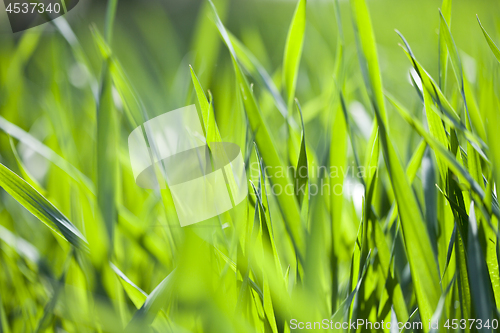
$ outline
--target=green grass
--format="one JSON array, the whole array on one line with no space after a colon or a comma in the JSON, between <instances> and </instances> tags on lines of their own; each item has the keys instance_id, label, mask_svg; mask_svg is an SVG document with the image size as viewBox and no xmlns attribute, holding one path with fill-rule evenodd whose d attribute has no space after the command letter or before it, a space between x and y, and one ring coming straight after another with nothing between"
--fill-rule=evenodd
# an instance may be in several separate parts
<instances>
[{"instance_id":1,"label":"green grass","mask_svg":"<svg viewBox=\"0 0 500 333\"><path fill-rule=\"evenodd\" d=\"M148 3L111 0L107 4L94 2L76 19L62 20L15 35L0 34L0 288L0 332L143 332L293 332L294 323L365 321L391 323L394 329L358 328L357 332L491 332L500 318L499 227L500 209L497 197L500 180L500 75L498 4L494 1L309 1L280 2L212 0L189 5L170 2ZM136 186L128 155L127 139L132 130L153 117L195 103L207 142L232 142L240 146L246 165L248 197L229 212L181 229L169 187L149 191ZM396 329L397 323L422 323L422 329ZM159 181L165 181L161 165L155 171ZM332 328L324 331L357 331Z\"/></svg>"}]
</instances>

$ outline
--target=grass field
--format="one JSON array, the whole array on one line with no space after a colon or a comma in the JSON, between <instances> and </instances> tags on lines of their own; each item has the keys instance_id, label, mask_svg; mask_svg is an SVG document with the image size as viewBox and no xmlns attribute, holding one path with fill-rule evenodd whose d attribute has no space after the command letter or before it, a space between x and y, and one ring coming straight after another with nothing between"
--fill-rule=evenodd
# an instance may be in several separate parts
<instances>
[{"instance_id":1,"label":"grass field","mask_svg":"<svg viewBox=\"0 0 500 333\"><path fill-rule=\"evenodd\" d=\"M139 1L83 1L65 17L21 33L0 33L0 298L0 332L283 332L308 331L377 332L495 332L500 320L499 221L500 141L494 132L500 131L500 5L499 1L433 0L265 1L261 0ZM156 166L160 189L143 189L136 184L129 156L128 137L132 131L154 117L195 103L207 142L231 142L241 147L249 195L231 210L191 226L181 227L170 188L161 176L163 165Z\"/></svg>"}]
</instances>

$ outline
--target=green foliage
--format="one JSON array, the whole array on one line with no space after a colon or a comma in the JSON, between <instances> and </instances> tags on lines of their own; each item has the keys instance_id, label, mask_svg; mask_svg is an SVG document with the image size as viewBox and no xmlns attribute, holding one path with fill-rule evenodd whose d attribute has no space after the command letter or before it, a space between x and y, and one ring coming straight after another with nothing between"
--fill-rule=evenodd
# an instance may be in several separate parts
<instances>
[{"instance_id":1,"label":"green foliage","mask_svg":"<svg viewBox=\"0 0 500 333\"><path fill-rule=\"evenodd\" d=\"M500 315L499 230L500 143L497 136L500 125L500 53L498 43L497 1L443 1L439 10L435 1L249 1L205 0L200 5L109 0L105 8L95 2L76 20L62 18L24 33L0 36L0 332L46 331L51 332L294 332L295 323L329 323L325 331L376 332L491 332ZM162 113L195 103L210 154L220 154L214 142L236 142L244 159L248 197L230 210L208 220L181 229L163 163L153 166L157 180L166 184L158 189L143 189L136 185L128 154L127 137L137 127ZM394 328L337 329L334 324L359 320L390 323ZM467 323L467 329L453 329L453 322ZM149 154L157 157L158 151L152 143ZM408 328L421 321L422 329ZM469 324L481 319L482 327Z\"/></svg>"}]
</instances>

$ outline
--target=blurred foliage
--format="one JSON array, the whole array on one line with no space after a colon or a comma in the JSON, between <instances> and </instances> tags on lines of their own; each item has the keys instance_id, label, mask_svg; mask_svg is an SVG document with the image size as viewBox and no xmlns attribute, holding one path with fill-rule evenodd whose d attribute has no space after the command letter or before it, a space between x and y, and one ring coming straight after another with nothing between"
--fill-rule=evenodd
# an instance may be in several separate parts
<instances>
[{"instance_id":1,"label":"blurred foliage","mask_svg":"<svg viewBox=\"0 0 500 333\"><path fill-rule=\"evenodd\" d=\"M500 295L497 188L500 183L500 145L496 135L500 125L499 63L500 27L498 1L434 0L266 1L262 0L164 1L83 1L64 18L21 33L4 32L5 16L0 23L0 239L0 332L50 331L291 332L291 319L304 322L364 320L407 323L423 321L423 331L494 331L491 324L499 318ZM246 200L225 214L189 227L180 228L169 190L146 190L136 186L129 161L127 139L132 130L154 116L195 103L211 140L238 143L246 162L249 192ZM482 320L483 328L452 328L449 319ZM271 191L274 187L307 187L303 196ZM295 171L307 168L307 175L279 173L279 168ZM429 329L430 320L440 323L437 329ZM339 170L335 177L327 170Z\"/></svg>"}]
</instances>

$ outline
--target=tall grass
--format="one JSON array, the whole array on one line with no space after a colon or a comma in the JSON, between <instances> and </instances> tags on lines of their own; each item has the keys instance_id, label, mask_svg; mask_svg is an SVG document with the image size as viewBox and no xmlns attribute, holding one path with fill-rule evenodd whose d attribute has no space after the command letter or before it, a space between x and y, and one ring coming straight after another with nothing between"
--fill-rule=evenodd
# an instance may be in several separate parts
<instances>
[{"instance_id":1,"label":"tall grass","mask_svg":"<svg viewBox=\"0 0 500 333\"><path fill-rule=\"evenodd\" d=\"M406 4L384 1L395 20L378 8L379 2L363 0L285 3L202 1L197 14L194 8L185 9L196 21L189 21L190 33L175 29L185 24L166 14L162 4L141 5L109 0L103 15L90 11L79 24L62 19L15 36L0 35L0 199L0 332L36 331L101 332L291 332L297 328L335 331L496 332L500 303L498 187L500 183L500 151L499 38L494 26L496 3L434 1ZM149 191L136 185L129 161L127 139L131 130L160 114L195 102L207 142L233 142L240 146L245 160L248 184L248 198L231 210L201 223L181 228L169 187ZM392 324L383 328L342 326L359 320ZM417 21L432 12L433 21ZM156 169L159 181L166 170Z\"/></svg>"}]
</instances>

